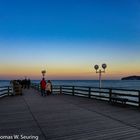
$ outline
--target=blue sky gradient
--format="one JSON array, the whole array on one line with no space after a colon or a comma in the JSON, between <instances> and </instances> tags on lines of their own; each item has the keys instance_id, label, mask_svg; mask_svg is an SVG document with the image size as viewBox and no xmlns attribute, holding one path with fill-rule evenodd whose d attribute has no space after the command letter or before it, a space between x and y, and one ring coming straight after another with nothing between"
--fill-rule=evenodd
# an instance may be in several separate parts
<instances>
[{"instance_id":1,"label":"blue sky gradient","mask_svg":"<svg viewBox=\"0 0 140 140\"><path fill-rule=\"evenodd\" d=\"M31 71L35 71L33 68L42 69L43 66L48 70L50 66L50 79L68 79L72 77L73 79L77 78L82 79L96 79L98 76L90 74L95 70L92 69L94 64L98 63L100 64L106 62L108 65L108 74L105 78L109 79L118 78L132 74L140 75L139 59L140 45L140 0L105 0L53 0L4 0L0 2L0 64L3 68L0 73L0 78L8 78L10 73L4 73L6 68L13 67L13 72L11 72L11 76L17 76L14 74L14 68L24 67L25 74L22 70L19 75L24 75L28 74L30 76ZM36 71L34 75L32 75L32 78L40 78ZM66 75L63 74L56 71L65 71ZM30 65L33 67L26 67ZM81 68L84 70L80 72ZM28 73L29 69L30 73Z\"/></svg>"}]
</instances>

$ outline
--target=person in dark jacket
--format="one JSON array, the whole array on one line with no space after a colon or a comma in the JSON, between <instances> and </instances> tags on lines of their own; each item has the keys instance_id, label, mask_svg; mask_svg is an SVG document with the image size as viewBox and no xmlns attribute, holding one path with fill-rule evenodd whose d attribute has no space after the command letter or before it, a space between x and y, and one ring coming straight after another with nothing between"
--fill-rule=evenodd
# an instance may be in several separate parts
<instances>
[{"instance_id":1,"label":"person in dark jacket","mask_svg":"<svg viewBox=\"0 0 140 140\"><path fill-rule=\"evenodd\" d=\"M28 90L30 88L30 84L31 84L30 78L28 78L27 83Z\"/></svg>"}]
</instances>

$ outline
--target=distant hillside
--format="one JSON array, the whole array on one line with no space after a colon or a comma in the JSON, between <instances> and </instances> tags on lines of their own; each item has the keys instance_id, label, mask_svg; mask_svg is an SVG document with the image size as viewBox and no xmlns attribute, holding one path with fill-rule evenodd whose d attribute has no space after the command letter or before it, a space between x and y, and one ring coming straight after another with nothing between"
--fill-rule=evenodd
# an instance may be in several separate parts
<instances>
[{"instance_id":1,"label":"distant hillside","mask_svg":"<svg viewBox=\"0 0 140 140\"><path fill-rule=\"evenodd\" d=\"M120 80L140 80L140 76L129 76L128 77L124 77Z\"/></svg>"}]
</instances>

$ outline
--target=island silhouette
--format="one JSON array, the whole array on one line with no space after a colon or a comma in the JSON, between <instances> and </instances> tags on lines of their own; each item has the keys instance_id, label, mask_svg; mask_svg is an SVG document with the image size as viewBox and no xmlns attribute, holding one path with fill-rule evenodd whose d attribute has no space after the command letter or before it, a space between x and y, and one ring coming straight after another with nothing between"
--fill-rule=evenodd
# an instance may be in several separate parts
<instances>
[{"instance_id":1,"label":"island silhouette","mask_svg":"<svg viewBox=\"0 0 140 140\"><path fill-rule=\"evenodd\" d=\"M140 76L133 75L135 76L130 76L121 78L121 80L140 80Z\"/></svg>"}]
</instances>

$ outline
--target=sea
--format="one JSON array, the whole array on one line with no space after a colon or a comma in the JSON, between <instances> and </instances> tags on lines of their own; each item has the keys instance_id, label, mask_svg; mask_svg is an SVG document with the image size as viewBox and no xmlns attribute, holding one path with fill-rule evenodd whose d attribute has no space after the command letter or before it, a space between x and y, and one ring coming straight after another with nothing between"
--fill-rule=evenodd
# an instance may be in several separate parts
<instances>
[{"instance_id":1,"label":"sea","mask_svg":"<svg viewBox=\"0 0 140 140\"><path fill-rule=\"evenodd\" d=\"M140 80L102 80L102 88L118 88L125 89L140 90ZM99 87L99 81L97 80L53 80L51 81L53 85L63 85L78 86L84 86L95 87ZM0 80L0 87L5 86L9 86L10 84L10 80ZM40 80L31 80L31 82L36 83L40 83Z\"/></svg>"}]
</instances>

